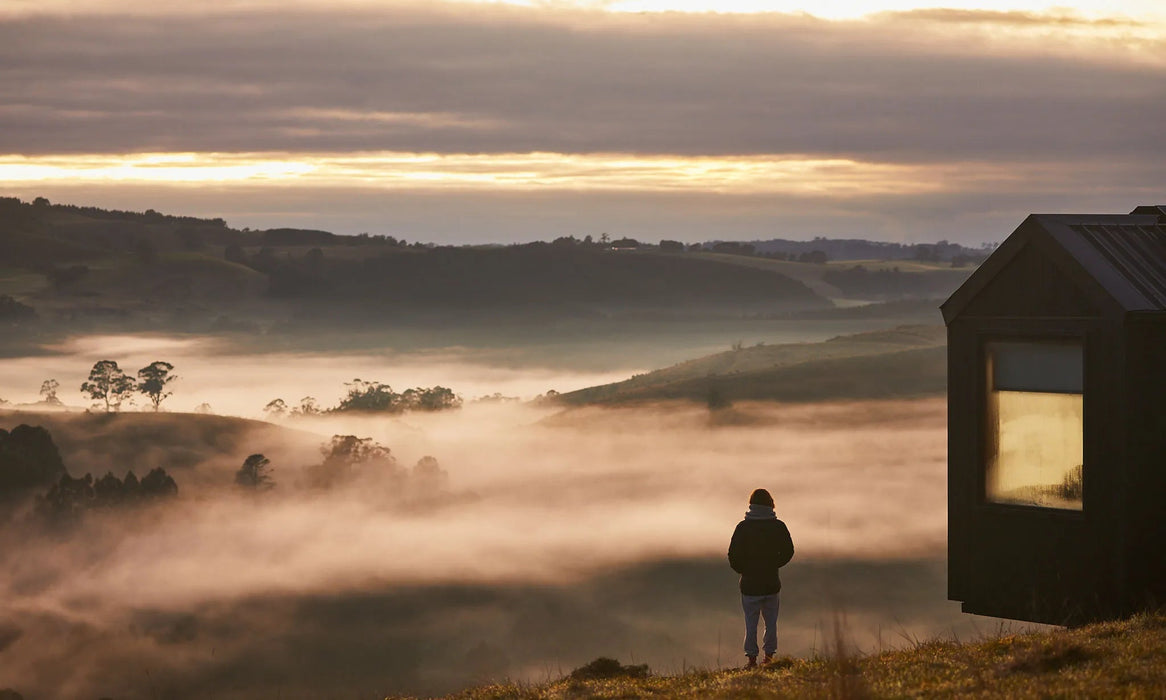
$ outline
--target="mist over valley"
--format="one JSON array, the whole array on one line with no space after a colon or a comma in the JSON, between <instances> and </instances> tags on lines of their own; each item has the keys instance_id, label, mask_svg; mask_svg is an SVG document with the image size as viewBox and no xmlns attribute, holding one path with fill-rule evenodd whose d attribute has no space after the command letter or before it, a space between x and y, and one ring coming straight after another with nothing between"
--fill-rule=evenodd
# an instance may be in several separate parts
<instances>
[{"instance_id":1,"label":"mist over valley","mask_svg":"<svg viewBox=\"0 0 1166 700\"><path fill-rule=\"evenodd\" d=\"M13 265L0 275L9 302L0 378L0 426L24 473L43 455L43 475L5 497L0 616L0 683L31 697L106 695L113 697L316 697L448 692L490 679L547 680L601 655L633 659L661 672L734 663L740 652L736 576L724 562L728 538L751 490L765 485L795 537L797 555L783 573L782 653L813 655L826 647L825 631L841 618L857 646L871 650L929 636L975 634L976 624L944 599L945 465L944 343L933 296L970 273L958 247L918 249L897 262L829 262L822 252L766 252L754 244L660 245L571 239L506 248L436 248L294 230L235 232L219 222L43 205L17 205L19 236L7 239Z\"/></svg>"}]
</instances>

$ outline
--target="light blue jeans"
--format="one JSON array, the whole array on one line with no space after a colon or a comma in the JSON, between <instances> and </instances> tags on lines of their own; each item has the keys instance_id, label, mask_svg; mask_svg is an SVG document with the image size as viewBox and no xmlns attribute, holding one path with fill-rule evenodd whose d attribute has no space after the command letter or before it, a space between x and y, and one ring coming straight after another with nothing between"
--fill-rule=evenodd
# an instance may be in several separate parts
<instances>
[{"instance_id":1,"label":"light blue jeans","mask_svg":"<svg viewBox=\"0 0 1166 700\"><path fill-rule=\"evenodd\" d=\"M772 655L776 652L777 642L777 619L780 605L779 594L752 596L742 594L742 605L745 616L745 629L744 650L747 656L756 657L759 651L757 641L757 634L759 618L763 617L765 622L764 645L764 650L767 655Z\"/></svg>"}]
</instances>

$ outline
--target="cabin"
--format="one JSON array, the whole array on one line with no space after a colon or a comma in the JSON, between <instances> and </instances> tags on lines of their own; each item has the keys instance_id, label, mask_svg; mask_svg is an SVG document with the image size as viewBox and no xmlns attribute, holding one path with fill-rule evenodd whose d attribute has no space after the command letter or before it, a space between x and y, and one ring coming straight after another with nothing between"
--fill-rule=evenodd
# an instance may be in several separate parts
<instances>
[{"instance_id":1,"label":"cabin","mask_svg":"<svg viewBox=\"0 0 1166 700\"><path fill-rule=\"evenodd\" d=\"M969 613L1063 625L1113 618L1166 602L1166 206L1139 206L1127 215L1030 215L941 307L948 334L948 482L949 532L948 597Z\"/></svg>"}]
</instances>

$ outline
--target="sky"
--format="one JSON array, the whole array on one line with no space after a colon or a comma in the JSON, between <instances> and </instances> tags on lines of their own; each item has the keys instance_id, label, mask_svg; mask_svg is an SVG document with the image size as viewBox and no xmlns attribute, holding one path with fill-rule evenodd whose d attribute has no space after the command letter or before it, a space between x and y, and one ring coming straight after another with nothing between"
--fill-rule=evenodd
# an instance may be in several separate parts
<instances>
[{"instance_id":1,"label":"sky","mask_svg":"<svg viewBox=\"0 0 1166 700\"><path fill-rule=\"evenodd\" d=\"M224 0L203 3L114 0L5 0L0 3L0 196L223 218L233 227L304 227L444 243L514 242L584 235L686 240L844 237L913 242L948 240L973 244L1000 241L1030 212L1127 212L1137 205L1166 203L1166 6L1156 0L1047 4L1038 0L866 0L807 2L800 0L605 0L500 2L359 0Z\"/></svg>"}]
</instances>

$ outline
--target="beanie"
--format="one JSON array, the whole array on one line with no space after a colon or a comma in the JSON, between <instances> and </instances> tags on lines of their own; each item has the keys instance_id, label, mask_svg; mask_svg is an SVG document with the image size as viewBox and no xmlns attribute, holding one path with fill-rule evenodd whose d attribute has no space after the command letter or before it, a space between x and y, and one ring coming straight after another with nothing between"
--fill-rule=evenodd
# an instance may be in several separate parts
<instances>
[{"instance_id":1,"label":"beanie","mask_svg":"<svg viewBox=\"0 0 1166 700\"><path fill-rule=\"evenodd\" d=\"M749 505L764 505L772 508L775 504L773 498L767 490L759 488L753 491L749 499Z\"/></svg>"}]
</instances>

